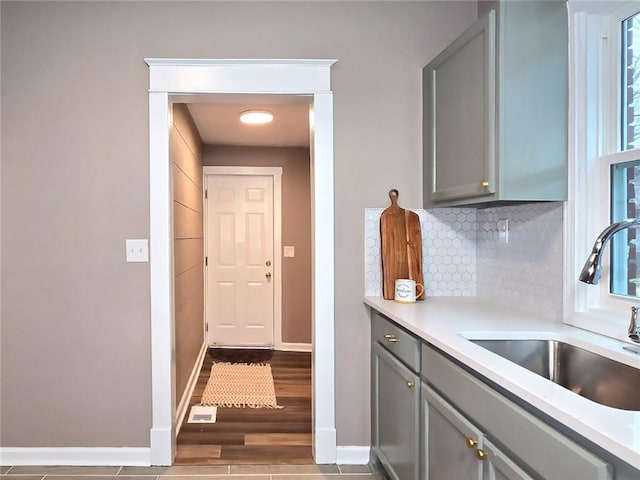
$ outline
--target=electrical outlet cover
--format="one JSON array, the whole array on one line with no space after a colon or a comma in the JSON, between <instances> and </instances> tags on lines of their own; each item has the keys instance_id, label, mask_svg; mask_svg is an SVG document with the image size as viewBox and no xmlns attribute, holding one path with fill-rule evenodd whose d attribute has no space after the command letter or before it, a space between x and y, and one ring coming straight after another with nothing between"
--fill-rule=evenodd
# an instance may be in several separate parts
<instances>
[{"instance_id":1,"label":"electrical outlet cover","mask_svg":"<svg viewBox=\"0 0 640 480\"><path fill-rule=\"evenodd\" d=\"M498 238L501 242L506 243L508 243L508 239L509 223L508 219L500 219L497 223L498 234Z\"/></svg>"}]
</instances>

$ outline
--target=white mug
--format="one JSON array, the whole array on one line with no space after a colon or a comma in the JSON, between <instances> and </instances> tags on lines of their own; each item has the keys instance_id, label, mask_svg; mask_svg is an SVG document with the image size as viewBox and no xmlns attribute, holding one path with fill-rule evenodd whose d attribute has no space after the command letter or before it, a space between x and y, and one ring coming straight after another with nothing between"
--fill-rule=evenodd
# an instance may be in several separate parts
<instances>
[{"instance_id":1,"label":"white mug","mask_svg":"<svg viewBox=\"0 0 640 480\"><path fill-rule=\"evenodd\" d=\"M394 301L402 303L415 303L417 297L420 297L424 291L424 286L411 279L395 279L395 292Z\"/></svg>"}]
</instances>

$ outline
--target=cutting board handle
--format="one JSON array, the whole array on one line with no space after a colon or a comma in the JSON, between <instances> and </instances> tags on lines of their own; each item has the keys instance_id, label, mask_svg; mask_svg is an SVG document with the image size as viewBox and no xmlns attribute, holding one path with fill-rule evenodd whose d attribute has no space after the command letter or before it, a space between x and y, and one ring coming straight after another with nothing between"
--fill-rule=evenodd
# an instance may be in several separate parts
<instances>
[{"instance_id":1,"label":"cutting board handle","mask_svg":"<svg viewBox=\"0 0 640 480\"><path fill-rule=\"evenodd\" d=\"M398 207L399 209L398 205L399 191L396 189L391 189L389 192L389 197L391 201L391 207Z\"/></svg>"}]
</instances>

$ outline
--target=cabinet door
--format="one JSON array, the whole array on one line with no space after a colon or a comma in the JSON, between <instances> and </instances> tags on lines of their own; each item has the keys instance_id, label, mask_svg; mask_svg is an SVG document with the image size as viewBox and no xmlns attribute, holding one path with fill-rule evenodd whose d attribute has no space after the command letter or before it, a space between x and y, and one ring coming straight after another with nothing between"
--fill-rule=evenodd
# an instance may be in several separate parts
<instances>
[{"instance_id":1,"label":"cabinet door","mask_svg":"<svg viewBox=\"0 0 640 480\"><path fill-rule=\"evenodd\" d=\"M483 450L486 454L485 461L485 473L484 480L534 480L492 443L485 438L483 444Z\"/></svg>"},{"instance_id":2,"label":"cabinet door","mask_svg":"<svg viewBox=\"0 0 640 480\"><path fill-rule=\"evenodd\" d=\"M424 465L424 479L429 480L443 480L452 479L461 480L482 479L483 471L483 437L480 431L433 390L424 383L422 389L423 432L425 460Z\"/></svg>"},{"instance_id":3,"label":"cabinet door","mask_svg":"<svg viewBox=\"0 0 640 480\"><path fill-rule=\"evenodd\" d=\"M495 26L495 12L491 11L489 15L483 17L423 69L424 124L424 185L425 207L447 200L487 195L496 193L496 149Z\"/></svg>"},{"instance_id":4,"label":"cabinet door","mask_svg":"<svg viewBox=\"0 0 640 480\"><path fill-rule=\"evenodd\" d=\"M419 468L419 377L376 343L372 346L372 373L373 447L375 453L392 480L418 480Z\"/></svg>"}]
</instances>

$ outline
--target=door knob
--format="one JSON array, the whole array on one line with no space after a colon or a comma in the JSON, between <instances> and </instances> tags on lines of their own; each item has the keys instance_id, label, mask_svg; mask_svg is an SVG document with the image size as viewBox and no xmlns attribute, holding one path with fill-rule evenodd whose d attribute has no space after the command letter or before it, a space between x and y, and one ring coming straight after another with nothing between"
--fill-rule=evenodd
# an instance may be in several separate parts
<instances>
[{"instance_id":1,"label":"door knob","mask_svg":"<svg viewBox=\"0 0 640 480\"><path fill-rule=\"evenodd\" d=\"M271 279L272 274L270 273L272 272L267 272L265 275L265 276L267 279Z\"/></svg>"}]
</instances>

